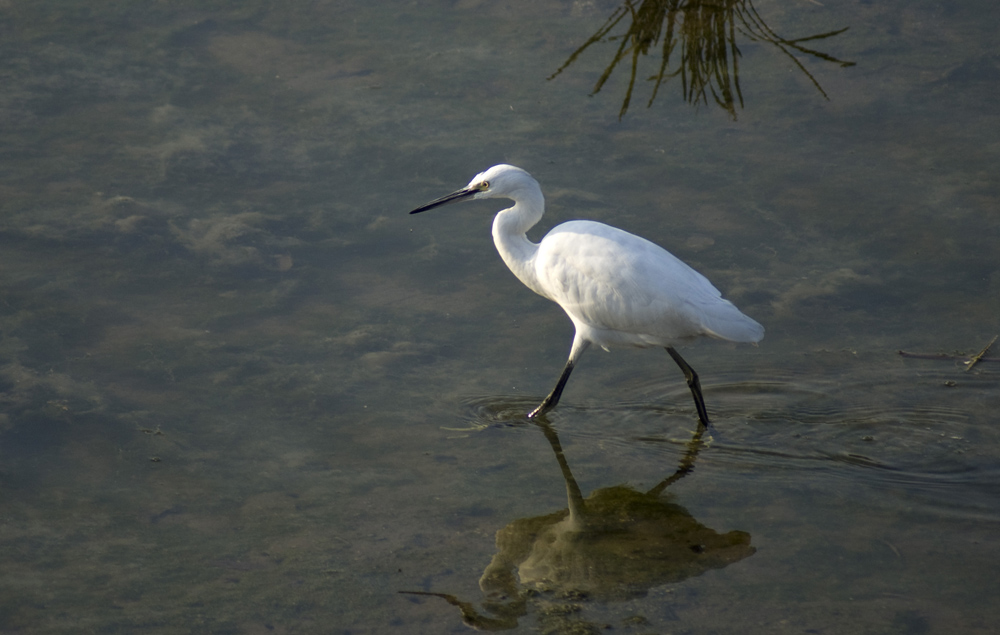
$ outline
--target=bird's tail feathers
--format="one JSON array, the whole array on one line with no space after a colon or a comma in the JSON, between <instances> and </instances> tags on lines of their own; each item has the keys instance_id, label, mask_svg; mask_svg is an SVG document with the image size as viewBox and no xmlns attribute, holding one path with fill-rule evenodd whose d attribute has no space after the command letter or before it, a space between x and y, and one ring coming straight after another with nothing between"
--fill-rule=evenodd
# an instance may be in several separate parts
<instances>
[{"instance_id":1,"label":"bird's tail feathers","mask_svg":"<svg viewBox=\"0 0 1000 635\"><path fill-rule=\"evenodd\" d=\"M743 314L731 304L732 311L722 315L702 316L702 325L709 336L735 342L757 343L763 338L765 333L763 326L751 318Z\"/></svg>"}]
</instances>

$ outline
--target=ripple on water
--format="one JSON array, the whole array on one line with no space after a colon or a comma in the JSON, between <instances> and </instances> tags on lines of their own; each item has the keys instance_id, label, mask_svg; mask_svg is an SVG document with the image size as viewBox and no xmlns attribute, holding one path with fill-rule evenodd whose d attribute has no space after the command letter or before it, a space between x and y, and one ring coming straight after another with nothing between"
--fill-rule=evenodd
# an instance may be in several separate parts
<instances>
[{"instance_id":1,"label":"ripple on water","mask_svg":"<svg viewBox=\"0 0 1000 635\"><path fill-rule=\"evenodd\" d=\"M511 426L527 424L531 421L526 415L538 404L528 398L502 395L469 397L461 402L462 412L462 418L468 429L472 430L498 426Z\"/></svg>"},{"instance_id":2,"label":"ripple on water","mask_svg":"<svg viewBox=\"0 0 1000 635\"><path fill-rule=\"evenodd\" d=\"M949 402L887 371L878 376L804 380L790 372L759 381L721 374L703 386L713 422L710 446L699 459L714 470L744 475L762 481L788 481L805 476L822 488L861 487L905 500L908 509L954 517L999 520L1000 469L992 457L984 456L976 437L982 426L959 401ZM616 403L601 399L596 406L568 401L547 416L565 440L589 444L611 455L635 456L637 451L651 453L651 462L663 455L678 457L696 425L689 392L683 383L666 385L660 377L630 384L630 392L642 398ZM536 400L520 396L494 395L472 397L463 403L463 418L471 429L524 424ZM981 383L971 376L965 380L974 386Z\"/></svg>"}]
</instances>

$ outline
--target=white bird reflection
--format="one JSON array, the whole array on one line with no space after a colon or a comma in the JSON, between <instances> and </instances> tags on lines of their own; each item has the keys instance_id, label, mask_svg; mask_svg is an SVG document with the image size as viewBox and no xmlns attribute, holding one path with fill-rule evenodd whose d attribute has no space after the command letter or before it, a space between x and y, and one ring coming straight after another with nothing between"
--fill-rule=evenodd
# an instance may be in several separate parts
<instances>
[{"instance_id":1,"label":"white bird reflection","mask_svg":"<svg viewBox=\"0 0 1000 635\"><path fill-rule=\"evenodd\" d=\"M517 627L518 621L540 603L563 602L619 602L643 597L653 588L682 581L713 569L720 569L755 554L749 533L736 530L721 534L695 520L686 509L663 494L667 487L691 472L703 443L704 425L695 432L677 470L648 491L638 491L625 485L598 489L585 498L571 472L555 430L543 419L535 421L552 447L567 488L568 508L547 515L515 520L496 533L497 552L479 580L484 596L481 611L474 604L445 593L405 591L401 593L439 597L460 609L464 623L481 630L507 630ZM547 630L583 625L578 611L535 610Z\"/></svg>"}]
</instances>

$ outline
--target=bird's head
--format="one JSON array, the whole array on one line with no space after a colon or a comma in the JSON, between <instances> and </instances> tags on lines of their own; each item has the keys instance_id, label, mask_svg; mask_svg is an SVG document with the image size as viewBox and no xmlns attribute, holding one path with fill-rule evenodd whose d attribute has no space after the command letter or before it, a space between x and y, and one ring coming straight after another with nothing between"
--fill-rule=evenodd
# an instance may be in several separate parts
<instances>
[{"instance_id":1,"label":"bird's head","mask_svg":"<svg viewBox=\"0 0 1000 635\"><path fill-rule=\"evenodd\" d=\"M414 214L429 210L447 204L464 200L473 200L491 198L508 198L516 200L530 196L540 195L540 188L536 180L522 169L511 165L502 164L494 166L483 172L476 175L467 186L457 191L433 201L410 212Z\"/></svg>"}]
</instances>

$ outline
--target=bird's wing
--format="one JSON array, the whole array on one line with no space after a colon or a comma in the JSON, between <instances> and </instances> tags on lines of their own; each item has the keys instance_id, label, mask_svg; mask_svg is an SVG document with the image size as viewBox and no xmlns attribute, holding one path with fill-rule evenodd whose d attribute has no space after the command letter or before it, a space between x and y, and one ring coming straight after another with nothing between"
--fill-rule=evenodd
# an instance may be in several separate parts
<instances>
[{"instance_id":1,"label":"bird's wing","mask_svg":"<svg viewBox=\"0 0 1000 635\"><path fill-rule=\"evenodd\" d=\"M542 241L535 262L536 271L547 296L561 305L571 317L596 328L650 337L650 342L664 342L704 335L747 341L738 326L748 320L735 306L721 298L721 294L708 279L659 246L642 238L603 224L586 221L573 221L556 227Z\"/></svg>"}]
</instances>

